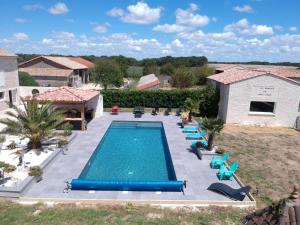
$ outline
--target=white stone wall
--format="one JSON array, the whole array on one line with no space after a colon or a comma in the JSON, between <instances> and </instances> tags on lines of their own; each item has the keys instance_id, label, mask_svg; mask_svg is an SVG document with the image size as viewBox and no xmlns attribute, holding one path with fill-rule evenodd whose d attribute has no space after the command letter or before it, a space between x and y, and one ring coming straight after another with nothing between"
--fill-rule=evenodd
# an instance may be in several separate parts
<instances>
[{"instance_id":1,"label":"white stone wall","mask_svg":"<svg viewBox=\"0 0 300 225\"><path fill-rule=\"evenodd\" d=\"M288 81L282 78L276 77L272 75L265 75L257 77L231 84L229 88L229 93L227 115L225 119L226 123L250 124L254 125L277 126L294 127L299 111L298 113L300 98L300 85L294 82ZM250 101L262 101L275 102L275 108L274 115L269 114L269 115L260 114L250 112Z\"/></svg>"},{"instance_id":2,"label":"white stone wall","mask_svg":"<svg viewBox=\"0 0 300 225\"><path fill-rule=\"evenodd\" d=\"M86 105L88 109L93 109L95 112L95 118L99 117L103 115L103 96L101 95L99 95L95 97L88 102L87 103Z\"/></svg>"},{"instance_id":3,"label":"white stone wall","mask_svg":"<svg viewBox=\"0 0 300 225\"><path fill-rule=\"evenodd\" d=\"M16 57L8 57L0 56L0 92L4 92L4 99L0 100L0 111L8 108L8 106L5 102L9 102L9 91L11 91L12 95L13 104L18 105L19 103L19 87L18 70L17 61Z\"/></svg>"}]
</instances>

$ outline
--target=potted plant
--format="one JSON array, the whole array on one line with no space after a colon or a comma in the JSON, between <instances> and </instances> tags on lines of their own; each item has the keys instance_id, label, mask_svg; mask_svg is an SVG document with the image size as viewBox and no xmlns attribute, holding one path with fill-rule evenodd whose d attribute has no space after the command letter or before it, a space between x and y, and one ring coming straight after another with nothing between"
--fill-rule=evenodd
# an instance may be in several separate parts
<instances>
[{"instance_id":1,"label":"potted plant","mask_svg":"<svg viewBox=\"0 0 300 225\"><path fill-rule=\"evenodd\" d=\"M224 126L224 121L220 118L205 118L202 120L202 124L201 126L203 130L207 130L208 134L208 150L213 150L214 138L217 133L220 133Z\"/></svg>"},{"instance_id":2,"label":"potted plant","mask_svg":"<svg viewBox=\"0 0 300 225\"><path fill-rule=\"evenodd\" d=\"M182 112L181 117L183 125L184 124L188 124L189 120L188 116L188 112Z\"/></svg>"},{"instance_id":3,"label":"potted plant","mask_svg":"<svg viewBox=\"0 0 300 225\"><path fill-rule=\"evenodd\" d=\"M72 124L68 123L67 123L63 125L64 135L66 136L70 136L72 134L73 126Z\"/></svg>"},{"instance_id":4,"label":"potted plant","mask_svg":"<svg viewBox=\"0 0 300 225\"><path fill-rule=\"evenodd\" d=\"M16 166L10 164L4 163L3 168L3 172L6 173L10 173L15 171L16 170Z\"/></svg>"},{"instance_id":5,"label":"potted plant","mask_svg":"<svg viewBox=\"0 0 300 225\"><path fill-rule=\"evenodd\" d=\"M29 168L29 170L28 175L31 176L35 177L37 183L41 181L42 179L43 172L41 168L38 166L33 166Z\"/></svg>"},{"instance_id":6,"label":"potted plant","mask_svg":"<svg viewBox=\"0 0 300 225\"><path fill-rule=\"evenodd\" d=\"M199 103L200 105L199 101L194 100L190 98L187 98L184 103L184 106L185 108L188 112L188 118L189 122L192 122L192 118L193 114L197 112L198 110L199 112Z\"/></svg>"}]
</instances>

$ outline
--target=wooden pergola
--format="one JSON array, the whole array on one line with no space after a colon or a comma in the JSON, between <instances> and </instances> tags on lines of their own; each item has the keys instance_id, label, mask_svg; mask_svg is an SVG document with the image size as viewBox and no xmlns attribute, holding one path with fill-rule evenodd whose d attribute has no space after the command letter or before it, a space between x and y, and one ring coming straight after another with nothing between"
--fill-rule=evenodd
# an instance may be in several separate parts
<instances>
[{"instance_id":1,"label":"wooden pergola","mask_svg":"<svg viewBox=\"0 0 300 225\"><path fill-rule=\"evenodd\" d=\"M80 112L80 116L71 117L69 116L66 117L65 120L71 122L77 121L81 123L81 130L85 130L85 113L89 102L94 100L99 97L100 92L93 90L84 90L72 87L65 86L56 89L50 90L40 94L35 95L29 98L26 98L26 100L34 100L42 104L46 102L50 102L58 108L68 111L72 110L76 110ZM93 109L94 111L97 109ZM94 112L93 115L94 118Z\"/></svg>"}]
</instances>

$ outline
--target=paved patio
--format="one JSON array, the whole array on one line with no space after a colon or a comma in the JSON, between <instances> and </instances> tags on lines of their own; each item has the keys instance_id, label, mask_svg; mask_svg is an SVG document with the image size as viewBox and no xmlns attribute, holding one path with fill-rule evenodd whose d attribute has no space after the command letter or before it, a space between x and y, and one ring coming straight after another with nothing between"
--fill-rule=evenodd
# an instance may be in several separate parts
<instances>
[{"instance_id":1,"label":"paved patio","mask_svg":"<svg viewBox=\"0 0 300 225\"><path fill-rule=\"evenodd\" d=\"M30 189L23 194L23 198L32 198L77 199L119 200L138 201L158 200L163 201L182 201L195 202L199 201L226 202L232 201L222 195L206 190L211 183L220 182L216 176L217 170L211 169L209 165L212 156L204 156L202 160L198 160L197 156L190 151L190 141L186 140L184 134L179 127L180 118L173 115L169 116L157 115L159 116L153 116L149 114L145 114L142 118L138 119L134 118L132 113L121 113L118 115L111 115L107 113L101 117L93 120L89 125L87 131L79 132L76 138L70 145L66 155L61 154L49 165L44 173L43 180L39 183L32 185ZM155 192L111 191L71 191L68 193L63 193L63 189L66 187L65 182L78 177L90 157L109 126L112 120L139 121L163 121L168 143L176 174L178 180L187 180L187 187L185 190L185 194L173 192ZM221 181L237 189L240 185L234 180L230 181ZM247 196L244 201L250 201Z\"/></svg>"}]
</instances>

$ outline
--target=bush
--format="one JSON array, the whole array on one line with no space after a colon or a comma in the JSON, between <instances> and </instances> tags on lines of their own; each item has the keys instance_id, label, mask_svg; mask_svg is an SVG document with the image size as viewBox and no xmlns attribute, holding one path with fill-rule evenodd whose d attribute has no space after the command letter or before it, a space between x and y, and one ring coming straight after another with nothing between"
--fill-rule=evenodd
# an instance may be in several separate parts
<instances>
[{"instance_id":1,"label":"bush","mask_svg":"<svg viewBox=\"0 0 300 225\"><path fill-rule=\"evenodd\" d=\"M215 69L212 67L207 66L209 65L203 65L205 66L195 68L193 72L194 72L194 77L195 75L196 82L198 85L202 85L206 84L207 78L209 76L215 74Z\"/></svg>"},{"instance_id":2,"label":"bush","mask_svg":"<svg viewBox=\"0 0 300 225\"><path fill-rule=\"evenodd\" d=\"M20 72L18 73L19 75L19 85L22 86L39 86L37 82L36 82L32 76L25 72Z\"/></svg>"},{"instance_id":3,"label":"bush","mask_svg":"<svg viewBox=\"0 0 300 225\"><path fill-rule=\"evenodd\" d=\"M28 175L31 176L38 177L42 176L43 172L41 168L38 166L33 166L29 168L29 170Z\"/></svg>"},{"instance_id":4,"label":"bush","mask_svg":"<svg viewBox=\"0 0 300 225\"><path fill-rule=\"evenodd\" d=\"M0 143L4 143L6 139L5 136L1 135L0 136Z\"/></svg>"},{"instance_id":5,"label":"bush","mask_svg":"<svg viewBox=\"0 0 300 225\"><path fill-rule=\"evenodd\" d=\"M208 87L202 89L192 90L181 89L173 90L158 90L148 91L126 90L102 90L101 93L103 95L104 103L104 108L109 108L114 105L118 105L125 108L133 108L134 106L155 107L159 107L168 108L166 107L177 108L183 106L186 99L189 98L199 101L200 103L199 109L202 116L213 117L217 115L218 111L218 98L217 94L212 87L208 86Z\"/></svg>"},{"instance_id":6,"label":"bush","mask_svg":"<svg viewBox=\"0 0 300 225\"><path fill-rule=\"evenodd\" d=\"M194 75L190 69L186 67L179 67L181 68L177 68L172 76L172 79L171 83L173 87L182 88L187 88L193 86L195 83L195 79Z\"/></svg>"}]
</instances>

